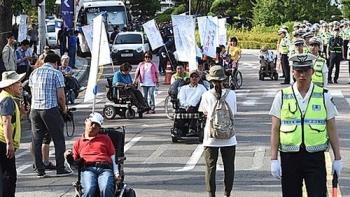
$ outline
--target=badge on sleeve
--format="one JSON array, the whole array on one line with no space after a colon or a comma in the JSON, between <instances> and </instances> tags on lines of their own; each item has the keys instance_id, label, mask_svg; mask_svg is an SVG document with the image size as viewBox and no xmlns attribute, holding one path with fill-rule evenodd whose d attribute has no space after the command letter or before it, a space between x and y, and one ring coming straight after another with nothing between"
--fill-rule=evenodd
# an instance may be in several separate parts
<instances>
[{"instance_id":1,"label":"badge on sleeve","mask_svg":"<svg viewBox=\"0 0 350 197\"><path fill-rule=\"evenodd\" d=\"M315 111L320 111L321 109L321 105L312 105L312 110Z\"/></svg>"}]
</instances>

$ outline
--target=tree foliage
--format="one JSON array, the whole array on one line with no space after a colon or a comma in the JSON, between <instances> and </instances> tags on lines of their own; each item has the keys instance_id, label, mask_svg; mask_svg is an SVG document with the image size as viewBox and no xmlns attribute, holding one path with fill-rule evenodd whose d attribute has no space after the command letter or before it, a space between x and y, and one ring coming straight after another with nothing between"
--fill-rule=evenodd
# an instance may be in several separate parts
<instances>
[{"instance_id":1,"label":"tree foliage","mask_svg":"<svg viewBox=\"0 0 350 197\"><path fill-rule=\"evenodd\" d=\"M232 1L230 0L215 0L212 5L210 9L210 12L215 13L217 15L222 16L226 16L226 12L228 9L229 11L231 7L233 7Z\"/></svg>"},{"instance_id":2,"label":"tree foliage","mask_svg":"<svg viewBox=\"0 0 350 197\"><path fill-rule=\"evenodd\" d=\"M30 16L33 21L31 22L37 22L38 10L38 8L34 6L31 5L31 0L14 0L11 8L13 9L14 14L18 15L23 14ZM57 5L55 4L55 0L45 0L46 14L47 16L55 14L55 13L57 9Z\"/></svg>"},{"instance_id":3,"label":"tree foliage","mask_svg":"<svg viewBox=\"0 0 350 197\"><path fill-rule=\"evenodd\" d=\"M160 4L159 0L130 0L130 6L131 14L136 17L140 17L142 19L146 19L154 16L159 9L160 11Z\"/></svg>"},{"instance_id":4,"label":"tree foliage","mask_svg":"<svg viewBox=\"0 0 350 197\"><path fill-rule=\"evenodd\" d=\"M6 36L7 33L11 32L12 26L12 20L3 20L12 18L13 10L10 8L13 3L13 0L0 0L0 19L3 19L1 20L0 21L0 52L6 44L7 43Z\"/></svg>"},{"instance_id":5,"label":"tree foliage","mask_svg":"<svg viewBox=\"0 0 350 197\"><path fill-rule=\"evenodd\" d=\"M350 19L350 0L341 0L342 10L342 14L344 18Z\"/></svg>"}]
</instances>

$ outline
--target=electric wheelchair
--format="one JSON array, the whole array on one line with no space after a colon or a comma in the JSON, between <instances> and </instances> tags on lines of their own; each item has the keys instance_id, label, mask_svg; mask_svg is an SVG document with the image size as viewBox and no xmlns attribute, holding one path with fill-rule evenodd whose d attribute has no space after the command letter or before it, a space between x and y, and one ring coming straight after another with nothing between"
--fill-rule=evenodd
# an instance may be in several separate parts
<instances>
[{"instance_id":1,"label":"electric wheelchair","mask_svg":"<svg viewBox=\"0 0 350 197\"><path fill-rule=\"evenodd\" d=\"M178 91L172 91L169 89L168 93L169 93L168 97L168 101L170 100L174 112L172 117L174 121L173 124L173 129L172 127L170 131L171 133L172 142L176 143L180 140L184 140L187 138L197 137L199 138L199 142L203 143L204 133L204 129L206 120L206 116L201 112L195 112L191 113L183 112L180 111L180 102L178 98L177 99ZM193 129L197 132L194 134L189 135L190 125L190 120L192 119L196 121L195 129ZM184 129L179 132L179 128L177 128L177 123L182 120L186 120L183 128ZM174 90L179 89L178 87L170 87ZM186 85L186 82L181 84L181 82L177 84ZM197 110L199 105L200 101L197 106ZM178 79L181 80L183 79ZM174 84L176 83L175 81Z\"/></svg>"},{"instance_id":2,"label":"electric wheelchair","mask_svg":"<svg viewBox=\"0 0 350 197\"><path fill-rule=\"evenodd\" d=\"M278 79L278 73L276 68L277 62L277 55L274 59L273 62L269 62L263 58L265 57L264 56L260 56L260 65L259 76L259 80L264 81L265 76L266 77L270 77L271 80L273 80L277 81Z\"/></svg>"},{"instance_id":3,"label":"electric wheelchair","mask_svg":"<svg viewBox=\"0 0 350 197\"><path fill-rule=\"evenodd\" d=\"M115 181L115 189L114 196L112 197L136 197L136 193L134 189L130 188L125 182L124 184L124 162L126 159L124 152L125 138L125 134L126 128L127 127L123 126L122 127L110 128L101 128L99 133L102 134L109 136L115 148L115 155L119 169L120 174L121 178L120 180ZM81 172L83 168L82 164L82 160L76 161L72 161L72 156L70 159L67 155L66 157L67 161L70 165L70 166L77 167L78 173L78 178L77 182L73 183L74 188L75 186L75 190L76 194L75 197L80 197L82 196L81 173ZM99 192L96 192L95 197L100 197L100 196ZM99 191L98 189L95 191Z\"/></svg>"},{"instance_id":4,"label":"electric wheelchair","mask_svg":"<svg viewBox=\"0 0 350 197\"><path fill-rule=\"evenodd\" d=\"M113 76L105 78L107 79L107 83L106 87L107 97L110 102L108 102L104 105L103 114L104 117L109 120L114 119L117 114L121 117L124 118L131 119L135 118L136 111L131 107L134 106L134 102L133 98L129 95L126 94L126 89L123 87L117 87L112 85ZM139 118L143 118L143 113L138 111L137 111Z\"/></svg>"}]
</instances>

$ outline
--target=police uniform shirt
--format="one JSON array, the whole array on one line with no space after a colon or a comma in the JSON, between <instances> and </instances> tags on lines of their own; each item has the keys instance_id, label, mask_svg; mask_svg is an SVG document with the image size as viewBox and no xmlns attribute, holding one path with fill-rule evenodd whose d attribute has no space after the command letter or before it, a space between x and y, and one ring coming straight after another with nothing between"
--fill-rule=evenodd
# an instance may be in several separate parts
<instances>
[{"instance_id":1,"label":"police uniform shirt","mask_svg":"<svg viewBox=\"0 0 350 197\"><path fill-rule=\"evenodd\" d=\"M310 87L307 93L304 98L301 95L297 88L297 86L295 82L292 87L294 91L298 104L302 114L305 114L306 108L307 110L308 101L310 97L313 85L311 81ZM329 120L333 118L338 115L338 111L337 111L336 107L332 101L332 96L329 92L324 92L325 106L326 106L327 114L327 120ZM281 117L282 97L282 91L278 91L278 92L275 97L270 110L269 115L274 116L280 119Z\"/></svg>"}]
</instances>

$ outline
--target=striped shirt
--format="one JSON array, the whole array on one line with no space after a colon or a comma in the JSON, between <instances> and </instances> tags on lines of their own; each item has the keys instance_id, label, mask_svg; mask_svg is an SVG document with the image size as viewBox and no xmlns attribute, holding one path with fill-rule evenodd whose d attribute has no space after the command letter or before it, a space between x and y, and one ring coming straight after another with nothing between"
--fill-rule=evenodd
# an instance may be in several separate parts
<instances>
[{"instance_id":1,"label":"striped shirt","mask_svg":"<svg viewBox=\"0 0 350 197\"><path fill-rule=\"evenodd\" d=\"M65 87L64 78L61 72L57 70L49 63L45 63L44 65L39 68L35 69L31 74L29 80L29 86L32 90L32 98L31 109L50 109L58 106L57 89Z\"/></svg>"}]
</instances>

